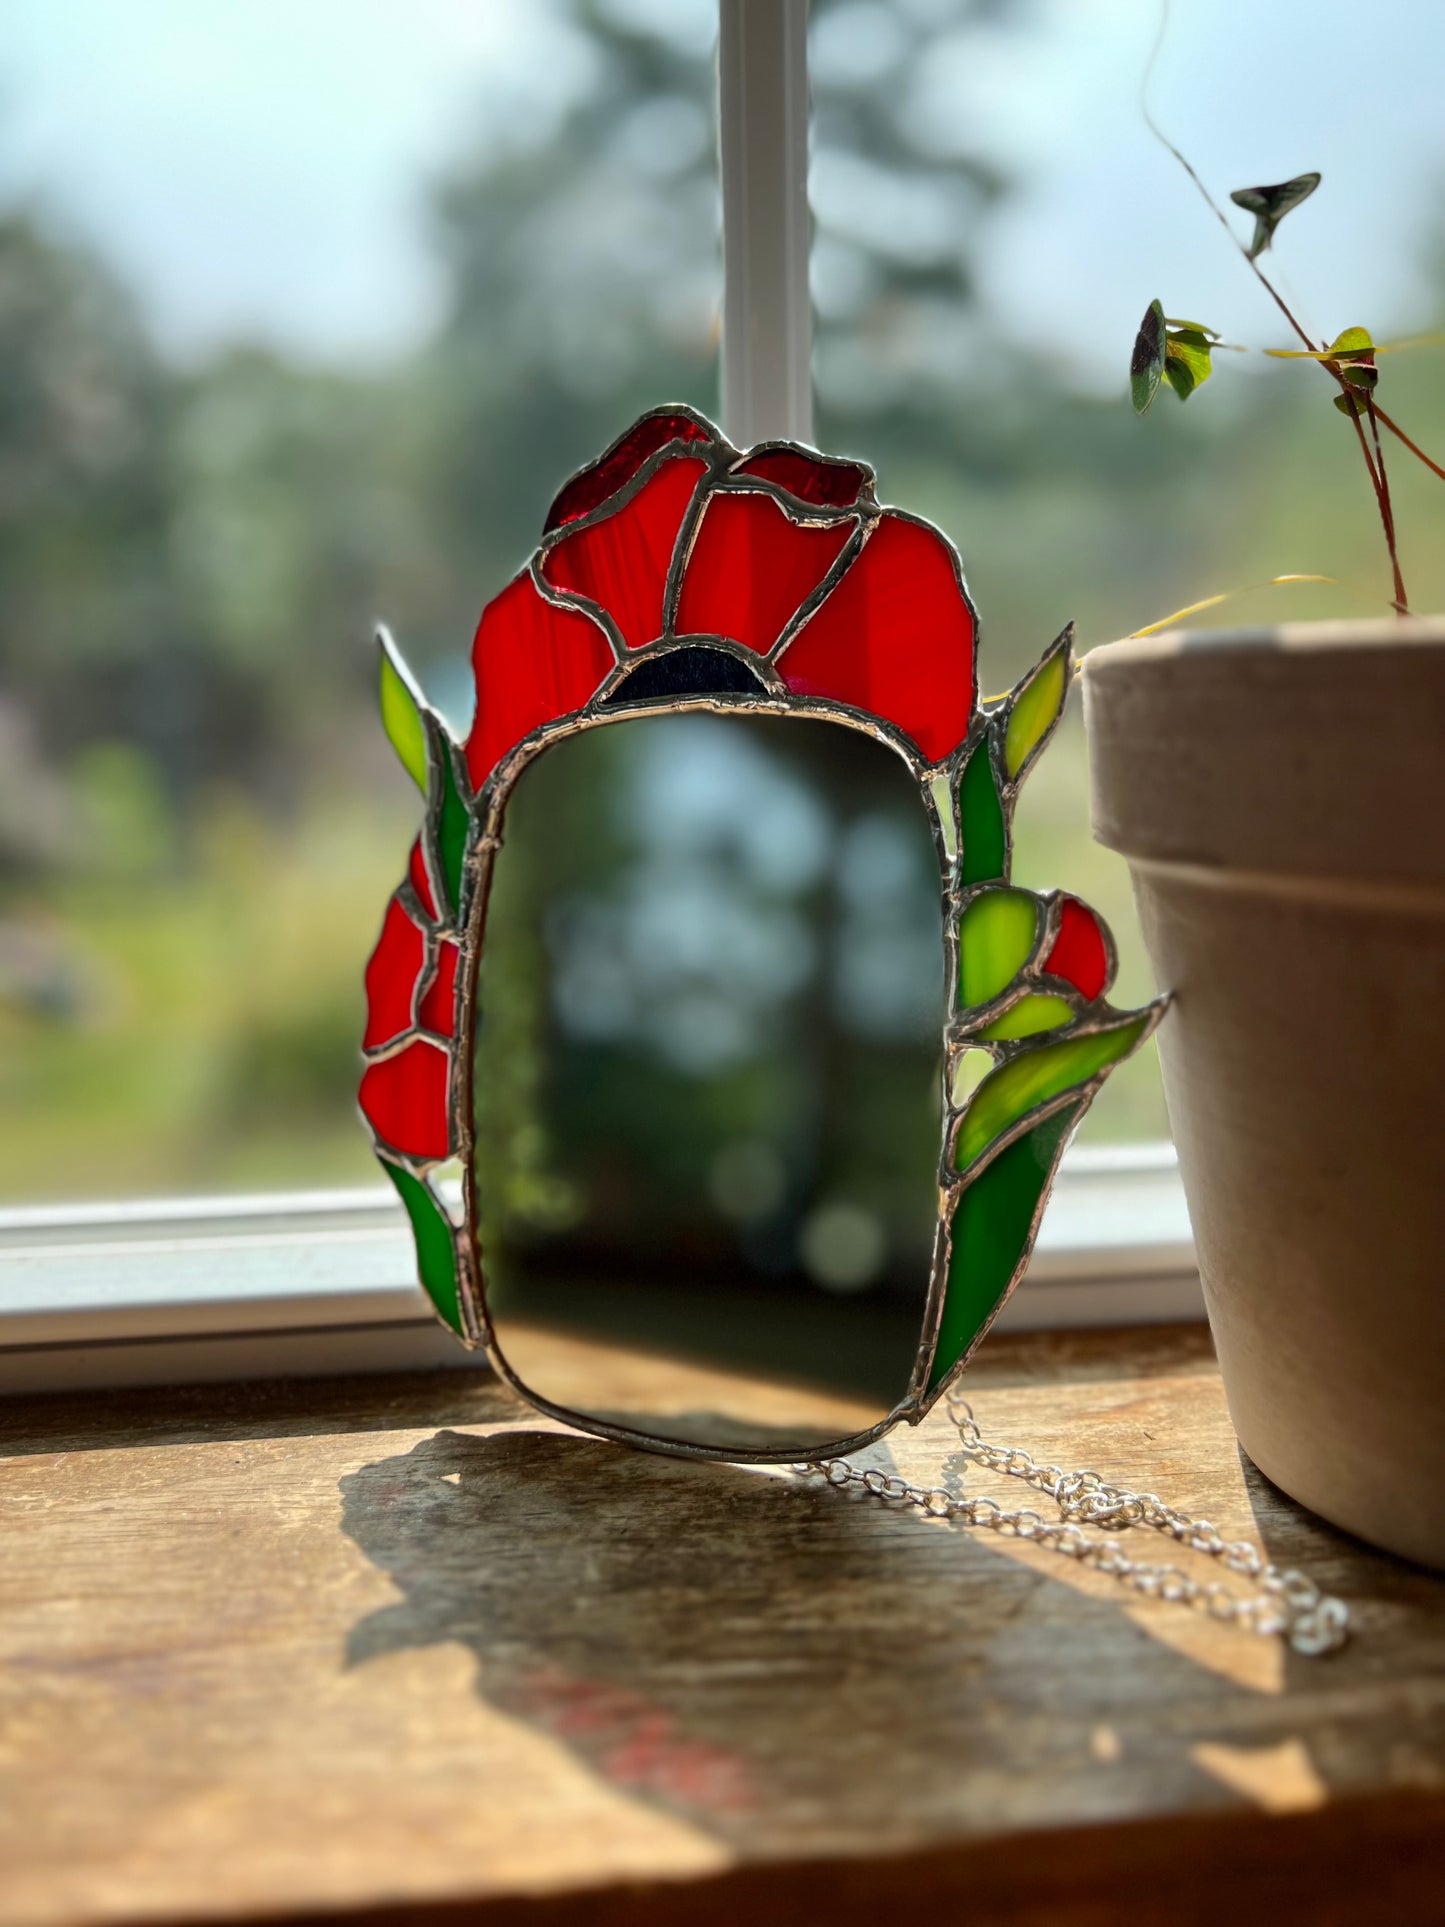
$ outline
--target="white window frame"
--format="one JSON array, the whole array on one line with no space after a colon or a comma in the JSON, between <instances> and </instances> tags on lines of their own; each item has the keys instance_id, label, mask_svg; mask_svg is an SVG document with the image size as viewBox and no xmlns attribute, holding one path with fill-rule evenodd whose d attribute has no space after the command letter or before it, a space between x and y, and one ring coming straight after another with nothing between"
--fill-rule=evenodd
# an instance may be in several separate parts
<instances>
[{"instance_id":1,"label":"white window frame","mask_svg":"<svg viewBox=\"0 0 1445 1927\"><path fill-rule=\"evenodd\" d=\"M0 1210L0 1393L477 1365L438 1324L417 1281L410 1228L392 1187ZM719 149L724 241L723 397L727 431L741 447L773 436L813 441L809 288L807 0L719 0ZM1167 1145L1074 1149L1065 1158L1027 1279L998 1322L1005 1329L1193 1321L1204 1317L1192 1236L1173 1148Z\"/></svg>"}]
</instances>

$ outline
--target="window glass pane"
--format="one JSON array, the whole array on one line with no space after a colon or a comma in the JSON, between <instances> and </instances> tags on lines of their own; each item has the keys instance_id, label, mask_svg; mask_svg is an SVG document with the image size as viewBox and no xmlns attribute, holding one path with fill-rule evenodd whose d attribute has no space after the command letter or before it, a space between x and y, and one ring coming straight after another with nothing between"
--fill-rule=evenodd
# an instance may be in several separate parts
<instances>
[{"instance_id":1,"label":"window glass pane","mask_svg":"<svg viewBox=\"0 0 1445 1927\"><path fill-rule=\"evenodd\" d=\"M415 829L416 799L376 721L373 621L384 616L440 703L464 722L471 698L465 657L480 608L531 550L556 484L661 395L715 410L719 263L711 0L517 6L498 0L354 8L331 0L196 9L177 0L61 0L9 10L0 63L0 1195L16 1198L376 1180L354 1107L363 1019L362 970Z\"/></svg>"},{"instance_id":2,"label":"window glass pane","mask_svg":"<svg viewBox=\"0 0 1445 1927\"><path fill-rule=\"evenodd\" d=\"M1072 617L1084 651L1203 598L1289 572L1333 575L1340 585L1261 589L1197 620L1230 624L1387 613L1391 583L1372 496L1349 427L1329 406L1332 390L1310 365L1219 353L1210 386L1183 407L1166 391L1145 421L1130 412L1126 375L1135 330L1151 299L1254 347L1292 345L1279 316L1184 174L1143 125L1138 96L1159 19L1157 8L1054 0L1014 5L948 0L813 0L809 50L815 112L812 182L819 440L835 453L865 452L877 466L880 496L932 516L958 541L982 619L980 673L986 691L1006 689ZM1150 92L1156 114L1223 203L1233 189L1321 169L1321 190L1282 226L1270 262L1321 338L1365 324L1378 342L1439 330L1445 305L1438 190L1445 154L1437 81L1445 55L1445 11L1389 0L1372 14L1370 80L1340 113L1338 50L1358 28L1346 3L1175 0ZM1149 987L1122 862L1089 840L1084 744L1077 711L1028 782L1017 822L1018 878L1073 889L1106 912L1121 942L1120 1002L1140 1002ZM1416 609L1445 607L1441 482L1393 446L1389 452L1407 586ZM1445 454L1445 350L1438 343L1381 358L1382 402L1437 461ZM1085 1137L1156 1137L1166 1128L1152 1045L1110 1079L1084 1126Z\"/></svg>"}]
</instances>

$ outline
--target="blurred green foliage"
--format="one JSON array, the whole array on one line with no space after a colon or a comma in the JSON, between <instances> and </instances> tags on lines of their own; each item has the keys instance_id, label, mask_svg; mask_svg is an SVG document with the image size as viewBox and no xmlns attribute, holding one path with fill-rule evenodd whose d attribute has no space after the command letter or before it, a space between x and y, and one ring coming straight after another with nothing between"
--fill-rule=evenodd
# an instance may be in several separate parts
<instances>
[{"instance_id":1,"label":"blurred green foliage","mask_svg":"<svg viewBox=\"0 0 1445 1927\"><path fill-rule=\"evenodd\" d=\"M296 364L243 344L197 368L168 366L151 344L135 303L105 267L19 207L0 218L0 1185L10 1198L363 1179L373 1170L353 1113L361 970L415 823L415 793L393 763L374 712L373 620L384 615L442 706L465 717L463 655L480 608L528 553L555 485L647 405L672 397L715 411L718 250L710 59L653 18L577 0L567 9L595 49L590 87L543 136L491 135L436 186L430 218L451 294L433 339L407 359L371 375ZM974 299L971 238L981 219L1007 220L1008 187L967 144L923 146L906 103L938 37L991 10L987 0L943 0L874 62L847 58L849 8L816 0L816 141L820 182L817 237L819 442L875 463L882 495L934 518L959 540L983 617L983 679L990 692L1008 687L1071 616L1084 651L1201 596L1287 571L1329 574L1343 585L1240 598L1226 620L1374 613L1388 605L1370 499L1319 381L1240 379L1212 410L1139 425L1122 399L1084 399L992 335ZM1121 866L1087 839L1083 740L1072 718L1032 779L1019 823L1020 881L1064 884L1102 907L1122 936L1121 1002L1148 993ZM1395 463L1402 550L1416 608L1445 605L1434 478ZM1445 438L1445 366L1425 352L1390 359L1387 404L1429 447ZM1144 1062L1115 1079L1092 1128L1135 1137L1164 1128L1157 1088ZM927 207L921 226L886 219L889 206Z\"/></svg>"}]
</instances>

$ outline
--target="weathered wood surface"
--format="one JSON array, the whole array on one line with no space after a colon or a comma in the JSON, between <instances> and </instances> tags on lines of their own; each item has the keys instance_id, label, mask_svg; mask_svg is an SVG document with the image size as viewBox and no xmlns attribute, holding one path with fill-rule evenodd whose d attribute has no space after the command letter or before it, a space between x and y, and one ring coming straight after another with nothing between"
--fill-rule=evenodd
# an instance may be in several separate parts
<instances>
[{"instance_id":1,"label":"weathered wood surface","mask_svg":"<svg viewBox=\"0 0 1445 1927\"><path fill-rule=\"evenodd\" d=\"M759 1472L670 1461L568 1436L523 1412L482 1373L10 1401L0 1409L0 1917L10 1923L304 1916L314 1911L421 1922L876 1920L916 1904L960 1919L1047 1922L1445 1919L1445 1583L1365 1550L1307 1519L1240 1461L1202 1332L997 1338L977 1361L974 1398L986 1432L1157 1490L1312 1572L1351 1601L1357 1637L1342 1656L1315 1663L1169 1607L1128 1601L1110 1581L993 1535L963 1533ZM878 1463L937 1478L952 1436L941 1416L874 1451Z\"/></svg>"}]
</instances>

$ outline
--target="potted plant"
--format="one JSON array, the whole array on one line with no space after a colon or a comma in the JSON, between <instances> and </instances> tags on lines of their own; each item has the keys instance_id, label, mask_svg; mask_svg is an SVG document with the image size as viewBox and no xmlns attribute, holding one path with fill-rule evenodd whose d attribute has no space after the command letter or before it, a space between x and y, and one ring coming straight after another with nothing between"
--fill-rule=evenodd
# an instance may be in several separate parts
<instances>
[{"instance_id":1,"label":"potted plant","mask_svg":"<svg viewBox=\"0 0 1445 1927\"><path fill-rule=\"evenodd\" d=\"M1280 1487L1328 1519L1393 1552L1445 1567L1445 807L1445 621L1410 616L1388 484L1387 442L1442 472L1377 403L1376 346L1363 328L1317 344L1302 329L1258 262L1280 220L1319 184L1309 175L1231 197L1257 217L1253 241L1236 243L1296 334L1295 358L1314 361L1332 381L1371 480L1389 560L1395 615L1373 620L1144 634L1091 653L1083 673L1096 837L1128 859L1150 962L1176 1004L1159 1037L1165 1092L1196 1239L1205 1296L1234 1423L1245 1451ZM1184 400L1208 377L1217 335L1196 323L1170 321L1156 301L1144 319L1131 368L1135 407L1143 414L1165 382Z\"/></svg>"}]
</instances>

